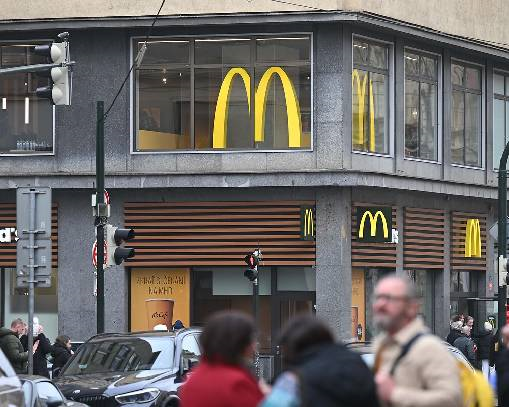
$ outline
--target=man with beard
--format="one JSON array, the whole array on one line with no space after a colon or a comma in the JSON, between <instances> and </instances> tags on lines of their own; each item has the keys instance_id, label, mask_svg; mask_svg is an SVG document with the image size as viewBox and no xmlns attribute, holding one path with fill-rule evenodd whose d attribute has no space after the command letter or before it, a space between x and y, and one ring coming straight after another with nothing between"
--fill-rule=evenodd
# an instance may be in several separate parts
<instances>
[{"instance_id":1,"label":"man with beard","mask_svg":"<svg viewBox=\"0 0 509 407\"><path fill-rule=\"evenodd\" d=\"M414 286L408 279L393 275L383 279L377 284L373 306L375 323L381 332L375 341L375 359L374 370L378 396L383 406L400 407L458 407L462 405L462 398L457 363L438 338L432 335L418 316L419 306Z\"/></svg>"}]
</instances>

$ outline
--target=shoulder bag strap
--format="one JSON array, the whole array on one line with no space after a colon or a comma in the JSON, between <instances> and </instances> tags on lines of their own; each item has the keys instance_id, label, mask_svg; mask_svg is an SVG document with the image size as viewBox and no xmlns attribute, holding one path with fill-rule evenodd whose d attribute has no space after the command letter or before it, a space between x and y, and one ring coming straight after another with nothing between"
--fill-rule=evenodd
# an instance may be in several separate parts
<instances>
[{"instance_id":1,"label":"shoulder bag strap","mask_svg":"<svg viewBox=\"0 0 509 407\"><path fill-rule=\"evenodd\" d=\"M399 364L401 360L405 357L413 345L421 336L426 335L423 333L418 333L413 337L404 345L403 346L400 353L394 362L390 371L390 375L393 376L396 368Z\"/></svg>"}]
</instances>

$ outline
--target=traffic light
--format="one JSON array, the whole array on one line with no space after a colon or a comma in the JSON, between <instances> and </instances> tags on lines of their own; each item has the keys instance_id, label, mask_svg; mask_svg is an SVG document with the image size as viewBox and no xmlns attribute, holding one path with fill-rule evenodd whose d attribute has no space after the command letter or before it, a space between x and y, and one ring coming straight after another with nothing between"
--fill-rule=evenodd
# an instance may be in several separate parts
<instances>
[{"instance_id":1,"label":"traffic light","mask_svg":"<svg viewBox=\"0 0 509 407\"><path fill-rule=\"evenodd\" d=\"M502 286L507 286L508 284L508 274L507 267L508 259L502 256L499 256L498 261L498 267L499 283L499 287Z\"/></svg>"},{"instance_id":2,"label":"traffic light","mask_svg":"<svg viewBox=\"0 0 509 407\"><path fill-rule=\"evenodd\" d=\"M71 75L71 69L69 65L70 59L68 37L68 33L59 34L59 42L54 42L50 44L34 46L33 51L36 54L47 58L47 63L60 64L60 66L49 68L47 70L38 72L38 75L48 77L50 81L49 86L38 87L35 92L38 97L51 100L54 105L71 105L71 90L72 86Z\"/></svg>"},{"instance_id":3,"label":"traffic light","mask_svg":"<svg viewBox=\"0 0 509 407\"><path fill-rule=\"evenodd\" d=\"M245 277L252 281L256 280L258 276L258 267L259 259L255 253L250 254L246 255L244 260L248 266L244 273Z\"/></svg>"},{"instance_id":4,"label":"traffic light","mask_svg":"<svg viewBox=\"0 0 509 407\"><path fill-rule=\"evenodd\" d=\"M506 314L505 312L506 318L506 324L508 324L509 326L509 305L506 304Z\"/></svg>"},{"instance_id":5,"label":"traffic light","mask_svg":"<svg viewBox=\"0 0 509 407\"><path fill-rule=\"evenodd\" d=\"M135 236L135 233L133 229L123 229L107 224L105 227L107 251L107 260L105 268L115 265L119 265L128 258L134 257L136 249L120 246L125 242L132 240Z\"/></svg>"}]
</instances>

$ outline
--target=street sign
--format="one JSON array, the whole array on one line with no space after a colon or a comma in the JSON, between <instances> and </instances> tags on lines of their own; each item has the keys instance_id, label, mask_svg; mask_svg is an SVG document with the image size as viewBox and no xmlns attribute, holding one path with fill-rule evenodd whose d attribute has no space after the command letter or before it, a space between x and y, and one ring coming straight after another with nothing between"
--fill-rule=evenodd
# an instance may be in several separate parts
<instances>
[{"instance_id":1,"label":"street sign","mask_svg":"<svg viewBox=\"0 0 509 407\"><path fill-rule=\"evenodd\" d=\"M34 279L37 287L51 287L52 252L51 239L36 239L33 262L36 267L34 267ZM29 244L28 240L24 239L18 241L17 260L17 287L28 287L30 270L29 265L29 252L28 248Z\"/></svg>"},{"instance_id":2,"label":"street sign","mask_svg":"<svg viewBox=\"0 0 509 407\"><path fill-rule=\"evenodd\" d=\"M498 220L489 230L488 232L491 237L496 241L494 242L498 242ZM506 224L506 228L508 232L507 237L508 235L508 240L509 238L509 217L507 217Z\"/></svg>"},{"instance_id":3,"label":"street sign","mask_svg":"<svg viewBox=\"0 0 509 407\"><path fill-rule=\"evenodd\" d=\"M92 250L92 263L95 269L97 269L97 240L96 240L93 245ZM104 260L103 262L105 266L107 263L107 245L105 241L104 246Z\"/></svg>"},{"instance_id":4,"label":"street sign","mask_svg":"<svg viewBox=\"0 0 509 407\"><path fill-rule=\"evenodd\" d=\"M35 215L35 229L39 232L33 236L36 238L45 238L47 239L51 237L51 207L52 203L51 196L51 188L47 187L19 187L17 190L16 213L18 236L19 239L29 239L28 229L29 231L30 207L30 190L36 190Z\"/></svg>"}]
</instances>

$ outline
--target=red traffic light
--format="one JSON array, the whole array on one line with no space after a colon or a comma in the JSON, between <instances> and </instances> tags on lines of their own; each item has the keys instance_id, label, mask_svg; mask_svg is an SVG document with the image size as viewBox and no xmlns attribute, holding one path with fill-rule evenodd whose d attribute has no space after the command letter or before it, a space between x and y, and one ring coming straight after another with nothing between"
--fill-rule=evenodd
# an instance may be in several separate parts
<instances>
[{"instance_id":1,"label":"red traffic light","mask_svg":"<svg viewBox=\"0 0 509 407\"><path fill-rule=\"evenodd\" d=\"M255 269L258 265L258 259L255 255L251 254L249 254L245 256L245 261L249 268L251 269Z\"/></svg>"}]
</instances>

